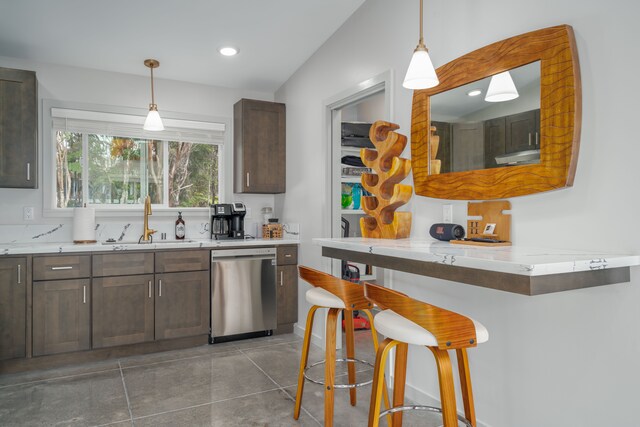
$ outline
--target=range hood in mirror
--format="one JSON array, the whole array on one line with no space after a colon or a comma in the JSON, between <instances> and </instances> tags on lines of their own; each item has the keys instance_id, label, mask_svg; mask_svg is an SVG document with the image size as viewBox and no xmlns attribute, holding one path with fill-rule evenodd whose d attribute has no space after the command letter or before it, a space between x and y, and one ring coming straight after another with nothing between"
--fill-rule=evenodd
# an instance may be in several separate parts
<instances>
[{"instance_id":1,"label":"range hood in mirror","mask_svg":"<svg viewBox=\"0 0 640 427\"><path fill-rule=\"evenodd\" d=\"M540 159L540 150L538 149L536 150L529 150L496 156L495 160L498 165L511 166L516 165L535 164L539 163Z\"/></svg>"}]
</instances>

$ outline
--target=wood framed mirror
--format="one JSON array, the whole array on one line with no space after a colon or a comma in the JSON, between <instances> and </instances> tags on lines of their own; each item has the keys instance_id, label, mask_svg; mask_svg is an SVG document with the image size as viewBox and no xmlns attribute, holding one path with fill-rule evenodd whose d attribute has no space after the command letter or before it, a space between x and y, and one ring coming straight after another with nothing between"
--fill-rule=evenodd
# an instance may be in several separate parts
<instances>
[{"instance_id":1,"label":"wood framed mirror","mask_svg":"<svg viewBox=\"0 0 640 427\"><path fill-rule=\"evenodd\" d=\"M559 189L572 186L578 157L581 121L581 84L577 50L572 28L566 24L526 33L494 43L460 57L436 69L441 83L434 88L414 91L412 108L411 147L414 185L416 194L432 198L466 200L486 200L512 197ZM431 111L433 97L440 94L440 99L450 91L460 91L484 81L488 83L496 75L509 71L515 75L518 69L539 69L539 111L529 105L529 111L514 111L503 117L507 124L502 131L509 135L509 123L513 123L513 134L520 132L517 127L527 112L534 124L528 135L528 144L532 150L526 150L511 140L503 142L505 137L489 138L495 120L476 121L474 125L484 128L475 133L481 136L481 151L486 158L477 162L479 168L465 167L458 171L453 167L444 167L440 159L448 148L439 141L447 132L438 134L438 124L442 128L442 122L437 120L437 113ZM485 145L496 141L506 148ZM465 122L457 128L469 131ZM469 148L465 148L457 152L467 152ZM529 161L519 161L524 157Z\"/></svg>"}]
</instances>

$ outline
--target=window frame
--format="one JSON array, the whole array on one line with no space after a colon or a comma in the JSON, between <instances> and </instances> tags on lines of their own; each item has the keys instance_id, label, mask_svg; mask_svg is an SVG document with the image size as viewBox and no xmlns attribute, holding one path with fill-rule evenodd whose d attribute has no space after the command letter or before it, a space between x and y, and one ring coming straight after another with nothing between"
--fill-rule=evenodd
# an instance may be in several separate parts
<instances>
[{"instance_id":1,"label":"window frame","mask_svg":"<svg viewBox=\"0 0 640 427\"><path fill-rule=\"evenodd\" d=\"M109 113L141 117L143 122L148 110L141 108L136 108L90 104L44 99L42 105L42 163L43 217L47 218L58 218L73 217L73 208L56 208L56 186L55 175L56 171L55 150L55 130L53 125L52 108L89 111L99 113ZM184 113L167 112L163 111L162 118L190 121L216 123L223 124L225 128L224 133L223 143L218 145L221 151L219 165L219 174L221 182L219 186L219 200L225 200L232 195L232 178L233 152L231 138L231 119L227 117L204 116ZM106 218L111 217L125 217L138 218L142 211L142 205L108 205L92 204L96 212L96 217ZM209 213L209 207L168 207L157 205L153 205L154 216L163 217L174 217L178 211L194 215L208 217ZM168 143L164 141L163 150L168 151ZM88 159L84 156L83 163L88 163Z\"/></svg>"}]
</instances>

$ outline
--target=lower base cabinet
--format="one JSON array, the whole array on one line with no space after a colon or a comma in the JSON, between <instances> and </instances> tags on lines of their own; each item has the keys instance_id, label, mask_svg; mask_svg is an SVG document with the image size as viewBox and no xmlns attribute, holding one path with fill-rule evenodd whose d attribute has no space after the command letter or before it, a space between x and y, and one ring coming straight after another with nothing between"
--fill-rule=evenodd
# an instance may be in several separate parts
<instances>
[{"instance_id":1,"label":"lower base cabinet","mask_svg":"<svg viewBox=\"0 0 640 427\"><path fill-rule=\"evenodd\" d=\"M92 326L93 348L107 347L145 342L154 340L154 274L142 275L93 278L93 319Z\"/></svg>"},{"instance_id":2,"label":"lower base cabinet","mask_svg":"<svg viewBox=\"0 0 640 427\"><path fill-rule=\"evenodd\" d=\"M0 360L4 360L16 358L26 357L26 311L27 299L26 258L7 258L0 260Z\"/></svg>"},{"instance_id":3,"label":"lower base cabinet","mask_svg":"<svg viewBox=\"0 0 640 427\"><path fill-rule=\"evenodd\" d=\"M298 321L298 271L296 265L283 265L277 267L277 323L279 326L285 324L292 324Z\"/></svg>"},{"instance_id":4,"label":"lower base cabinet","mask_svg":"<svg viewBox=\"0 0 640 427\"><path fill-rule=\"evenodd\" d=\"M210 301L209 282L209 271L204 271L156 274L155 317L155 340L209 334Z\"/></svg>"},{"instance_id":5,"label":"lower base cabinet","mask_svg":"<svg viewBox=\"0 0 640 427\"><path fill-rule=\"evenodd\" d=\"M33 355L37 356L84 350L88 350L91 344L90 339L90 279L71 279L69 280L59 280L34 282L33 287Z\"/></svg>"}]
</instances>

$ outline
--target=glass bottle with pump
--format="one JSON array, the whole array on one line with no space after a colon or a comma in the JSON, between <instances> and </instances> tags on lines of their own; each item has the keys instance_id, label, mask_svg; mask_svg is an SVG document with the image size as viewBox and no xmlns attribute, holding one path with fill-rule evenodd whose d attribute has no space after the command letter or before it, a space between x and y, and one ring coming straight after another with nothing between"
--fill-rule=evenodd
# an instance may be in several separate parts
<instances>
[{"instance_id":1,"label":"glass bottle with pump","mask_svg":"<svg viewBox=\"0 0 640 427\"><path fill-rule=\"evenodd\" d=\"M178 212L178 218L175 223L175 238L178 240L183 240L185 237L185 223L183 219L182 220L182 216L181 212Z\"/></svg>"}]
</instances>

